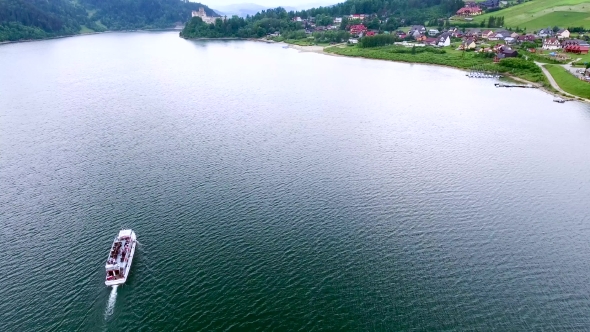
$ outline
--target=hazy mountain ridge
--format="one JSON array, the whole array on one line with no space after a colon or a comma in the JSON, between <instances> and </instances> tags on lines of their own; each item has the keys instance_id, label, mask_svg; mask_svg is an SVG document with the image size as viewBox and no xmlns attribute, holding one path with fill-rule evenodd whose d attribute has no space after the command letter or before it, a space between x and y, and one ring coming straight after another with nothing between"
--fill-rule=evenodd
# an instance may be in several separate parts
<instances>
[{"instance_id":1,"label":"hazy mountain ridge","mask_svg":"<svg viewBox=\"0 0 590 332\"><path fill-rule=\"evenodd\" d=\"M221 6L216 6L214 11L223 16L231 16L236 15L242 17L244 17L248 15L252 16L261 11L278 7L278 6L265 6L253 3L239 3L235 4ZM332 5L338 1L334 1L334 3L312 3L295 6L279 6L281 7L288 11L296 11L316 7Z\"/></svg>"}]
</instances>

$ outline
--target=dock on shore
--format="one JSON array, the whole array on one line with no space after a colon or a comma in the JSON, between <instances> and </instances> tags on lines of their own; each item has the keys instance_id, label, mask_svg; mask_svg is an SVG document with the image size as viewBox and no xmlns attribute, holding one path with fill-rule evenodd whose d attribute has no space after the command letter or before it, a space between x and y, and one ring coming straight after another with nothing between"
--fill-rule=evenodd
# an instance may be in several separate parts
<instances>
[{"instance_id":1,"label":"dock on shore","mask_svg":"<svg viewBox=\"0 0 590 332\"><path fill-rule=\"evenodd\" d=\"M538 86L535 86L531 84L516 84L498 83L493 84L497 87L501 87L512 88L512 87L519 88L538 88Z\"/></svg>"}]
</instances>

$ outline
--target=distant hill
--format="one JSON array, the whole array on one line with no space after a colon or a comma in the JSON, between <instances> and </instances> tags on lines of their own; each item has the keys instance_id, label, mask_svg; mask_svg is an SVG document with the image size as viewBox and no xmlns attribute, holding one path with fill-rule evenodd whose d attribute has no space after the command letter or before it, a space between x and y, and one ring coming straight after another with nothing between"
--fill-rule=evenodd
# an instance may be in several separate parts
<instances>
[{"instance_id":1,"label":"distant hill","mask_svg":"<svg viewBox=\"0 0 590 332\"><path fill-rule=\"evenodd\" d=\"M167 28L172 27L178 22L187 22L191 17L192 10L196 10L200 7L204 7L209 16L218 16L206 6L198 3L175 0L81 0L74 1L68 0L0 0L0 41L28 39L38 39L96 31L160 28Z\"/></svg>"},{"instance_id":2,"label":"distant hill","mask_svg":"<svg viewBox=\"0 0 590 332\"><path fill-rule=\"evenodd\" d=\"M506 27L514 27L527 28L527 31L531 31L554 26L565 27L582 26L590 30L590 0L533 0L527 2L509 7L492 13L479 16L474 19L474 22L480 22L490 16L504 16L505 24Z\"/></svg>"},{"instance_id":3,"label":"distant hill","mask_svg":"<svg viewBox=\"0 0 590 332\"><path fill-rule=\"evenodd\" d=\"M253 15L262 10L268 9L266 8L267 7L252 3L242 3L240 4L235 4L223 6L218 6L214 9L218 14L222 15L231 16L236 15L242 17L249 15Z\"/></svg>"},{"instance_id":4,"label":"distant hill","mask_svg":"<svg viewBox=\"0 0 590 332\"><path fill-rule=\"evenodd\" d=\"M270 9L270 7L260 5L253 3L240 3L236 4L222 6L216 6L215 11L220 15L231 16L236 15L242 17L244 17L248 15L252 16L261 11L264 10ZM294 11L307 9L315 7L324 6L328 3L332 3L333 2L328 2L324 3L312 3L294 6L280 6L287 11ZM333 3L337 2L337 0L334 0Z\"/></svg>"}]
</instances>

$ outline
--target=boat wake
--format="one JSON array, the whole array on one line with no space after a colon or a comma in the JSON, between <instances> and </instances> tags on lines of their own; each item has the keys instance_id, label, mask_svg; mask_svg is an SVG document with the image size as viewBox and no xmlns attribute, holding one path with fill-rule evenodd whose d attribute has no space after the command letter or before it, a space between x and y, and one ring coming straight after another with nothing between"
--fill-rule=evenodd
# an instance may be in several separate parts
<instances>
[{"instance_id":1,"label":"boat wake","mask_svg":"<svg viewBox=\"0 0 590 332\"><path fill-rule=\"evenodd\" d=\"M111 315L113 313L116 301L118 284L117 285L112 286L112 289L110 294L105 312L105 319Z\"/></svg>"}]
</instances>

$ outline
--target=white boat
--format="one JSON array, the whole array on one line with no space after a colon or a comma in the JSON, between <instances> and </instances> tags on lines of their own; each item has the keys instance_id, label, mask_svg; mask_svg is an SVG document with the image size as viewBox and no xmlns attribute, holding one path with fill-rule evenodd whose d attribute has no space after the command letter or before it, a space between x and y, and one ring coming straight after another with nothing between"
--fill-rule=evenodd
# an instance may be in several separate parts
<instances>
[{"instance_id":1,"label":"white boat","mask_svg":"<svg viewBox=\"0 0 590 332\"><path fill-rule=\"evenodd\" d=\"M118 235L114 240L105 266L106 272L106 276L105 285L110 286L119 285L125 283L129 274L136 246L136 235L134 231L130 229L120 230Z\"/></svg>"}]
</instances>

